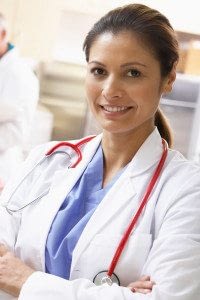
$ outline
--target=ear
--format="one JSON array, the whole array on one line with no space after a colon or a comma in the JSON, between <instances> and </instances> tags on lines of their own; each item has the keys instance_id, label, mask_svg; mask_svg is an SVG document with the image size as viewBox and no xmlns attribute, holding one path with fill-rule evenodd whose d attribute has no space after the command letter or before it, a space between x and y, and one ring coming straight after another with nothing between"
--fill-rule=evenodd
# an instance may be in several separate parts
<instances>
[{"instance_id":1,"label":"ear","mask_svg":"<svg viewBox=\"0 0 200 300\"><path fill-rule=\"evenodd\" d=\"M163 87L163 93L166 94L170 92L171 92L173 85L174 82L176 78L176 67L177 63L174 63L174 65L171 71L167 76L164 82Z\"/></svg>"}]
</instances>

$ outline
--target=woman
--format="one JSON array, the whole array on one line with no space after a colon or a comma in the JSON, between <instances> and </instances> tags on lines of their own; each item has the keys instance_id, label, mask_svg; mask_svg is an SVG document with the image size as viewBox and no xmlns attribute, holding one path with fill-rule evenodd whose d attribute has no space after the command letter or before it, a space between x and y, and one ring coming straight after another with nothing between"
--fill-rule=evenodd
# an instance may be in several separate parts
<instances>
[{"instance_id":1,"label":"woman","mask_svg":"<svg viewBox=\"0 0 200 300\"><path fill-rule=\"evenodd\" d=\"M165 139L170 146L172 141L169 129L158 105L162 94L171 91L174 80L178 58L178 47L174 32L168 20L157 11L140 4L134 4L112 10L96 23L87 36L84 45L88 67L86 78L86 91L89 104L94 115L102 127L103 133L96 137L74 142L78 157L65 141L57 147L55 143L42 146L32 152L16 180L8 185L2 198L4 207L1 208L1 241L5 246L0 246L0 288L9 294L18 295L20 300L46 299L95 300L105 299L114 300L130 299L173 300L198 299L200 292L200 167L188 161L179 153L171 149L167 150ZM135 293L125 286L144 275L149 276L144 279L152 288L152 280L156 283L149 294ZM141 202L145 204L140 214L136 211ZM67 151L64 156L59 154L61 150ZM46 152L47 158L42 160ZM115 252L120 242L120 248Z\"/></svg>"}]
</instances>

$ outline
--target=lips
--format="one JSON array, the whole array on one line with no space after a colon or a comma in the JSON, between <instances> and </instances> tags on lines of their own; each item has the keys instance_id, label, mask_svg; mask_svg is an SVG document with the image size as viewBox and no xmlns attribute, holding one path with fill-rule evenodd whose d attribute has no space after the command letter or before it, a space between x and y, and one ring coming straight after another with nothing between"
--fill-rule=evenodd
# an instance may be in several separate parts
<instances>
[{"instance_id":1,"label":"lips","mask_svg":"<svg viewBox=\"0 0 200 300\"><path fill-rule=\"evenodd\" d=\"M105 111L113 113L126 111L131 108L127 106L113 106L105 105L101 105L101 106Z\"/></svg>"}]
</instances>

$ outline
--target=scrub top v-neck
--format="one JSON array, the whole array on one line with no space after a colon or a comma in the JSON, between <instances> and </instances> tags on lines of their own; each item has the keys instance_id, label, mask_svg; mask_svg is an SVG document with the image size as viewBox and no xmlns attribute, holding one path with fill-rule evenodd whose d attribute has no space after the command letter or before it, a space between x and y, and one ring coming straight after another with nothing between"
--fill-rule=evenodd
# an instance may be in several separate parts
<instances>
[{"instance_id":1,"label":"scrub top v-neck","mask_svg":"<svg viewBox=\"0 0 200 300\"><path fill-rule=\"evenodd\" d=\"M103 176L103 152L100 144L95 154L82 175L71 191L64 200L53 222L47 238L45 254L45 260L46 272L67 279L69 279L72 258L72 254L81 234L90 218L101 201L125 169L120 170L114 177L109 184L102 188Z\"/></svg>"}]
</instances>

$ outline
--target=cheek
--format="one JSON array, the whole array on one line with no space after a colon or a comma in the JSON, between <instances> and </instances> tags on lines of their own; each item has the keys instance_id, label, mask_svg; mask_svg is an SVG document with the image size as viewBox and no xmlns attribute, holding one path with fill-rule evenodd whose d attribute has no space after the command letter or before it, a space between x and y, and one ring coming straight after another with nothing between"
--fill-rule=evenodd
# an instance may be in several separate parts
<instances>
[{"instance_id":1,"label":"cheek","mask_svg":"<svg viewBox=\"0 0 200 300\"><path fill-rule=\"evenodd\" d=\"M87 78L85 82L85 86L86 94L88 102L93 102L99 97L101 93L101 89L100 89L99 85L89 78Z\"/></svg>"},{"instance_id":2,"label":"cheek","mask_svg":"<svg viewBox=\"0 0 200 300\"><path fill-rule=\"evenodd\" d=\"M160 99L161 95L160 80L153 80L147 84L143 89L144 96L144 98L146 94L146 98L148 102L148 99L154 101L152 102L156 102Z\"/></svg>"},{"instance_id":3,"label":"cheek","mask_svg":"<svg viewBox=\"0 0 200 300\"><path fill-rule=\"evenodd\" d=\"M87 98L87 101L91 92L90 89L91 91L91 86L90 81L88 77L88 75L85 80L85 90Z\"/></svg>"},{"instance_id":4,"label":"cheek","mask_svg":"<svg viewBox=\"0 0 200 300\"><path fill-rule=\"evenodd\" d=\"M144 84L140 86L139 85L129 90L129 97L133 99L136 104L138 108L138 113L140 114L147 115L152 114L156 111L159 104L160 99L161 95L160 90L157 83L154 82L150 83L148 81L148 84Z\"/></svg>"}]
</instances>

